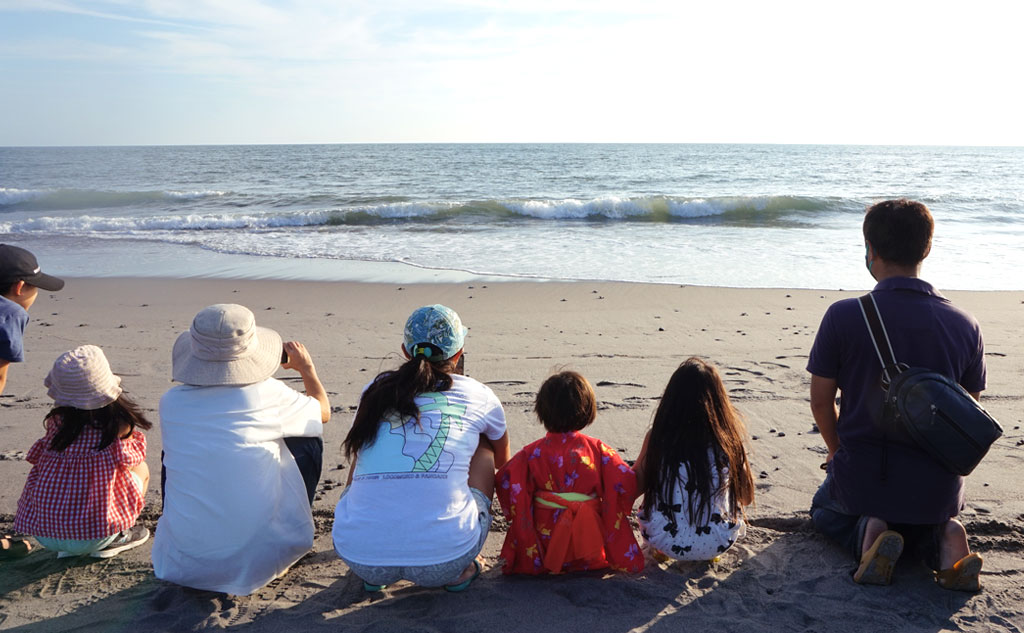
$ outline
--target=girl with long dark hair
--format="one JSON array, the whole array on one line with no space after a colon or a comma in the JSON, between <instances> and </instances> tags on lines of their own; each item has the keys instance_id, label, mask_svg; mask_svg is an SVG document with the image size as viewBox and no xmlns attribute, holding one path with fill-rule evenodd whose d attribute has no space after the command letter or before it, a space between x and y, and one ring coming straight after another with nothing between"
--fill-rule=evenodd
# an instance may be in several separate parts
<instances>
[{"instance_id":1,"label":"girl with long dark hair","mask_svg":"<svg viewBox=\"0 0 1024 633\"><path fill-rule=\"evenodd\" d=\"M718 372L714 366L698 358L689 358L675 371L665 390L635 465L643 501L638 517L645 542L667 556L682 560L711 560L726 550L746 532L743 508L754 501L754 484L744 446L745 430L739 414L732 406Z\"/></svg>"}]
</instances>

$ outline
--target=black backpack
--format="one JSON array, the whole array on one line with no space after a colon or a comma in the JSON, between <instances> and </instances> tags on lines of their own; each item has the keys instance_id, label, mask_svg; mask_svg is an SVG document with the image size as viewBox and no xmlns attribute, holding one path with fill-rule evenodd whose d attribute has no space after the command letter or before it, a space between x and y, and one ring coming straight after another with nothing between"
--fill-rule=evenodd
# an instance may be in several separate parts
<instances>
[{"instance_id":1,"label":"black backpack","mask_svg":"<svg viewBox=\"0 0 1024 633\"><path fill-rule=\"evenodd\" d=\"M942 374L925 368L913 368L897 362L891 347L885 327L873 297L870 293L859 298L860 307L882 366L884 398L882 422L889 430L909 436L915 443L953 473L966 476L971 473L987 452L992 443L1002 435L1003 430L997 421L957 382Z\"/></svg>"}]
</instances>

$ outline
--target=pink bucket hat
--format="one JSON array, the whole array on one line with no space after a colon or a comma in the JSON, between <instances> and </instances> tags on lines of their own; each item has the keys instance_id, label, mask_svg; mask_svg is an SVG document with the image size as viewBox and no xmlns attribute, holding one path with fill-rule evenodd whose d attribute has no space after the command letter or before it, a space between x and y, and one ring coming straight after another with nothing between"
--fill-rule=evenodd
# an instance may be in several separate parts
<instances>
[{"instance_id":1,"label":"pink bucket hat","mask_svg":"<svg viewBox=\"0 0 1024 633\"><path fill-rule=\"evenodd\" d=\"M86 410L100 409L114 402L122 393L121 378L113 374L108 361L101 349L93 345L83 345L62 354L56 361L44 381L44 385L48 388L48 395L53 399L56 406L66 406Z\"/></svg>"},{"instance_id":2,"label":"pink bucket hat","mask_svg":"<svg viewBox=\"0 0 1024 633\"><path fill-rule=\"evenodd\" d=\"M243 306L235 304L216 304L203 309L195 317L189 330L178 336L172 352L172 380L186 384L200 386L232 385L237 386L259 383L271 377L280 367L283 344L280 335L272 329L256 326L254 314Z\"/></svg>"}]
</instances>

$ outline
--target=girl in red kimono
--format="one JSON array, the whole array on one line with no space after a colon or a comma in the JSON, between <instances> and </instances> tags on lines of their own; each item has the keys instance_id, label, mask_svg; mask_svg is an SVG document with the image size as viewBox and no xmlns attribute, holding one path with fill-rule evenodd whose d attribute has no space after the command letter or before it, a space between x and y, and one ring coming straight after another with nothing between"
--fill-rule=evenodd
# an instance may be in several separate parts
<instances>
[{"instance_id":1,"label":"girl in red kimono","mask_svg":"<svg viewBox=\"0 0 1024 633\"><path fill-rule=\"evenodd\" d=\"M537 394L535 412L547 431L546 436L522 448L497 474L497 494L509 526L501 553L504 573L538 574L610 568L635 573L643 569L644 560L628 520L637 486L635 473L615 452L601 441L578 432L594 421L597 409L594 391L585 378L576 372L563 372L547 379Z\"/></svg>"}]
</instances>

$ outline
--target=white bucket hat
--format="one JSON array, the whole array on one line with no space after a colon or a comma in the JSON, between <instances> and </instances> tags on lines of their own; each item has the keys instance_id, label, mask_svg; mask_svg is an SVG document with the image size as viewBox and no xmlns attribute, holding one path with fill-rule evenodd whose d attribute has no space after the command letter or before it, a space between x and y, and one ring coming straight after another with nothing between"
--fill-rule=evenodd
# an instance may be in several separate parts
<instances>
[{"instance_id":1,"label":"white bucket hat","mask_svg":"<svg viewBox=\"0 0 1024 633\"><path fill-rule=\"evenodd\" d=\"M93 345L83 345L60 355L44 380L48 395L53 399L56 406L66 406L86 410L96 410L111 404L122 394L121 378L113 374L108 361L101 349Z\"/></svg>"},{"instance_id":2,"label":"white bucket hat","mask_svg":"<svg viewBox=\"0 0 1024 633\"><path fill-rule=\"evenodd\" d=\"M235 304L216 304L203 309L195 316L190 329L179 336L174 345L172 356L172 379L185 384L202 386L255 384L271 377L280 366L283 345L280 335L273 330L256 326L253 313L243 306Z\"/></svg>"}]
</instances>

